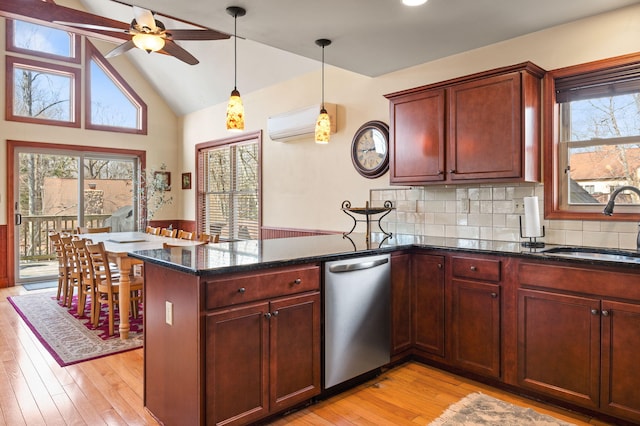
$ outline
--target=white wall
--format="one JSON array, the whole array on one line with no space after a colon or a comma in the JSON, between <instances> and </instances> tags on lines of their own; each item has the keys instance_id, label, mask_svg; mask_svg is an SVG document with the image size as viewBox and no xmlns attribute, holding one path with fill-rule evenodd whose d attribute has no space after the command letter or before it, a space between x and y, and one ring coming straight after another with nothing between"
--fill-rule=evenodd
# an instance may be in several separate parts
<instances>
[{"instance_id":1,"label":"white wall","mask_svg":"<svg viewBox=\"0 0 640 426\"><path fill-rule=\"evenodd\" d=\"M252 131L263 129L263 226L347 231L352 221L340 211L341 202L347 198L356 206L362 206L370 198L370 190L389 188L389 174L373 180L363 178L354 170L349 156L352 137L362 123L371 120L389 121L388 103L384 94L521 62L531 61L547 70L640 51L640 4L572 23L556 27L375 78L366 77L329 66L325 70L325 101L339 105L338 130L328 146L315 145L312 139L291 143L271 142L266 131L267 116L318 103L320 99L320 63L318 71L254 93L243 94L247 120L245 129ZM229 137L223 125L226 105L220 104L183 117L183 167L185 171L194 171L194 145L201 142ZM195 219L195 199L192 191L183 191L185 198L182 215L184 219ZM424 233L424 226L415 232ZM331 55L329 46L326 57Z\"/></svg>"}]
</instances>

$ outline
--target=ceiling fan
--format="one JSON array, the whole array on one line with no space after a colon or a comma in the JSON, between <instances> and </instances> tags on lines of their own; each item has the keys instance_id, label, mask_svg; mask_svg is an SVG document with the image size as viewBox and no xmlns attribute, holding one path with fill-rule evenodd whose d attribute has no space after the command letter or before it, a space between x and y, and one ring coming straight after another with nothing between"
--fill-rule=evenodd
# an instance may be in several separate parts
<instances>
[{"instance_id":1,"label":"ceiling fan","mask_svg":"<svg viewBox=\"0 0 640 426\"><path fill-rule=\"evenodd\" d=\"M163 23L155 18L151 11L137 6L132 6L134 17L128 29L124 30L120 28L85 23L53 21L57 24L73 27L100 31L123 32L132 36L131 39L119 45L104 56L108 58L116 56L136 47L151 53L156 52L171 55L191 66L200 63L194 56L173 41L178 40L212 40L229 39L230 35L210 29L166 29Z\"/></svg>"}]
</instances>

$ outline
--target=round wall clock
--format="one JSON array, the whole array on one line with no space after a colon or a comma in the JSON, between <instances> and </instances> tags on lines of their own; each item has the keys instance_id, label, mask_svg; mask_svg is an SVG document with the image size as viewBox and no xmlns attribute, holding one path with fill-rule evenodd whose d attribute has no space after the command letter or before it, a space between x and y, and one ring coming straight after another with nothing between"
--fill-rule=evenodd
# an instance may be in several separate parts
<instances>
[{"instance_id":1,"label":"round wall clock","mask_svg":"<svg viewBox=\"0 0 640 426\"><path fill-rule=\"evenodd\" d=\"M351 149L351 159L356 170L363 176L367 178L375 178L381 176L388 170L389 164L389 154L388 149L389 129L388 125L380 121L369 121L360 127L354 136Z\"/></svg>"}]
</instances>

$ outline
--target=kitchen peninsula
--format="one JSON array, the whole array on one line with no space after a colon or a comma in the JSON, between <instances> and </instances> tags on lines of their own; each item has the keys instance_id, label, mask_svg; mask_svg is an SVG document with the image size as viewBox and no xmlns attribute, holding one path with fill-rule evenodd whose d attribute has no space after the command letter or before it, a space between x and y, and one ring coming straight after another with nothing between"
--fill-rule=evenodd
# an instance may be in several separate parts
<instances>
[{"instance_id":1,"label":"kitchen peninsula","mask_svg":"<svg viewBox=\"0 0 640 426\"><path fill-rule=\"evenodd\" d=\"M640 347L640 288L637 284L640 264L577 260L548 256L517 243L410 236L373 236L370 242L361 234L262 240L240 241L193 247L139 251L131 254L145 262L145 406L164 425L247 424L287 410L322 394L321 361L322 262L372 254L391 253L391 363L412 358L538 398L630 421L640 421L640 399L635 393L640 376L633 367L634 355L628 348ZM562 368L562 374L547 369L549 353ZM542 317L556 324L551 330Z\"/></svg>"}]
</instances>

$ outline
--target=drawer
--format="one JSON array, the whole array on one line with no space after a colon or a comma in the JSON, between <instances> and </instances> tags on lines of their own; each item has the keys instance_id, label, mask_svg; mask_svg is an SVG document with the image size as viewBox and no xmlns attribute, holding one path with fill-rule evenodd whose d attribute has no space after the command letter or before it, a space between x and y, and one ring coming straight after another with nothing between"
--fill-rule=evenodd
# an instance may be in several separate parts
<instances>
[{"instance_id":1,"label":"drawer","mask_svg":"<svg viewBox=\"0 0 640 426\"><path fill-rule=\"evenodd\" d=\"M223 278L207 280L205 284L205 309L210 309L293 294L307 291L320 290L320 267L316 264L292 268L281 268L255 273L243 273L228 275Z\"/></svg>"},{"instance_id":2,"label":"drawer","mask_svg":"<svg viewBox=\"0 0 640 426\"><path fill-rule=\"evenodd\" d=\"M454 277L461 278L498 282L501 278L501 260L467 257L454 257L451 258L452 266L452 273Z\"/></svg>"}]
</instances>

